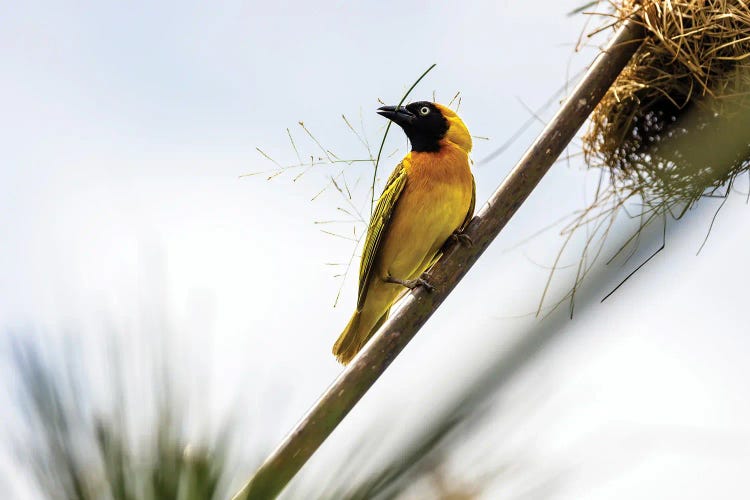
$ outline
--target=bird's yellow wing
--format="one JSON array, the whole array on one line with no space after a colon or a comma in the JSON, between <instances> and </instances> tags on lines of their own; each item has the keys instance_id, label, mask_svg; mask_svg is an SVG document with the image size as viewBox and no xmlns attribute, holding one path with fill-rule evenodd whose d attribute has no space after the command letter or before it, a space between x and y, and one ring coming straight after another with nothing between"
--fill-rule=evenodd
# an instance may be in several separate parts
<instances>
[{"instance_id":1,"label":"bird's yellow wing","mask_svg":"<svg viewBox=\"0 0 750 500\"><path fill-rule=\"evenodd\" d=\"M474 178L472 174L472 194L471 199L470 206L464 221L463 222L460 227L460 230L463 231L474 216L475 207L476 201L476 184Z\"/></svg>"},{"instance_id":2,"label":"bird's yellow wing","mask_svg":"<svg viewBox=\"0 0 750 500\"><path fill-rule=\"evenodd\" d=\"M360 266L359 286L357 307L361 308L364 302L376 255L377 255L390 219L407 179L406 170L402 161L396 168L390 176L380 197L369 224L362 255Z\"/></svg>"}]
</instances>

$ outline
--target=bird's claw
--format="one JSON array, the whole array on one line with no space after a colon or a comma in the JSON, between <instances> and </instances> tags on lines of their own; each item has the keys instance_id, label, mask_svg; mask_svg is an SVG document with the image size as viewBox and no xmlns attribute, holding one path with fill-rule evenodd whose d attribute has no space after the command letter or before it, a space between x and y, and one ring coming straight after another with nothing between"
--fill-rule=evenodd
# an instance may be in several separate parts
<instances>
[{"instance_id":1,"label":"bird's claw","mask_svg":"<svg viewBox=\"0 0 750 500\"><path fill-rule=\"evenodd\" d=\"M473 240L469 235L461 231L457 231L451 234L451 239L467 247L473 246Z\"/></svg>"},{"instance_id":2,"label":"bird's claw","mask_svg":"<svg viewBox=\"0 0 750 500\"><path fill-rule=\"evenodd\" d=\"M431 293L435 291L435 286L428 280L431 279L429 274L423 272L423 275L411 281L416 281L415 287L420 286L424 287L427 291Z\"/></svg>"},{"instance_id":3,"label":"bird's claw","mask_svg":"<svg viewBox=\"0 0 750 500\"><path fill-rule=\"evenodd\" d=\"M435 287L429 281L430 277L427 273L423 273L423 275L415 279L409 280L401 280L393 277L389 275L384 278L384 281L388 283L399 284L403 286L412 290L420 286L424 287L430 293L435 291Z\"/></svg>"}]
</instances>

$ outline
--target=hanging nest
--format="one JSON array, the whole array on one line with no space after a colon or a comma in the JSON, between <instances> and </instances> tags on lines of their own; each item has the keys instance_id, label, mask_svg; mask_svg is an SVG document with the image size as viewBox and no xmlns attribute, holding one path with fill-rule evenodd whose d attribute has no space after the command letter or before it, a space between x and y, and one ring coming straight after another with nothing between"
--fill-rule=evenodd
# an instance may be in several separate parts
<instances>
[{"instance_id":1,"label":"hanging nest","mask_svg":"<svg viewBox=\"0 0 750 500\"><path fill-rule=\"evenodd\" d=\"M592 114L589 128L583 139L585 158L589 166L609 170L614 188L622 200L637 195L651 208L667 209L678 218L702 196L730 183L750 167L750 38L750 8L744 0L625 0L615 6L617 16L622 20L636 15L646 29L646 40Z\"/></svg>"},{"instance_id":2,"label":"hanging nest","mask_svg":"<svg viewBox=\"0 0 750 500\"><path fill-rule=\"evenodd\" d=\"M617 23L631 18L645 26L645 40L592 114L588 128L583 137L583 154L589 168L600 169L602 176L594 201L562 232L570 238L578 229L586 228L587 235L574 286L567 296L571 301L571 314L576 289L602 250L604 241L618 214L622 212L640 218L640 228L614 255L621 255L628 245L637 245L641 231L657 217L666 221L667 214L678 220L703 196L727 196L736 177L750 170L750 7L746 0L623 0L613 3L610 12ZM631 212L633 205L637 206L635 216Z\"/></svg>"}]
</instances>

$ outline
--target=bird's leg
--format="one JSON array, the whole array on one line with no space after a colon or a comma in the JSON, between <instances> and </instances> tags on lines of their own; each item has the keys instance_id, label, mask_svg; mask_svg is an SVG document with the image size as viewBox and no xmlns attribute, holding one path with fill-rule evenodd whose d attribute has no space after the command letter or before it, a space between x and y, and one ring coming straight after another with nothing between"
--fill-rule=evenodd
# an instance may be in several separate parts
<instances>
[{"instance_id":1,"label":"bird's leg","mask_svg":"<svg viewBox=\"0 0 750 500\"><path fill-rule=\"evenodd\" d=\"M401 280L388 275L383 278L384 281L388 283L399 284L411 290L419 286L423 286L428 292L432 292L436 289L429 281L430 277L427 273L423 273L420 277L410 280Z\"/></svg>"},{"instance_id":2,"label":"bird's leg","mask_svg":"<svg viewBox=\"0 0 750 500\"><path fill-rule=\"evenodd\" d=\"M463 232L460 228L451 234L450 239L459 243L467 247L473 246L473 241L471 237L467 234Z\"/></svg>"}]
</instances>

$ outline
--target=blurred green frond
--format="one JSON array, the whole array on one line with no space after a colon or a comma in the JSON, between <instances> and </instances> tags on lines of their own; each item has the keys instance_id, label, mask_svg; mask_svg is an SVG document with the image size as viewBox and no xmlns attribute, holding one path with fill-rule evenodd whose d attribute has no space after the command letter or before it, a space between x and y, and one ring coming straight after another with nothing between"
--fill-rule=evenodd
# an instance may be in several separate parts
<instances>
[{"instance_id":1,"label":"blurred green frond","mask_svg":"<svg viewBox=\"0 0 750 500\"><path fill-rule=\"evenodd\" d=\"M128 406L123 397L121 374L117 369L110 370L111 379L103 381L108 390L116 394L113 411L101 412L92 402L92 388L81 377L80 367L75 366L76 357L64 356L55 361L45 356L38 345L30 342L17 342L14 346L14 362L19 383L19 397L29 436L18 443L20 458L30 466L41 494L50 499L90 500L97 499L126 500L157 499L201 500L226 497L224 482L227 469L228 432L212 443L202 438L197 445L186 434L181 417L184 405L167 383L154 384L158 402L153 420L142 433L128 428L126 413ZM148 398L144 397L138 404L145 406ZM142 438L135 442L131 435L138 435Z\"/></svg>"}]
</instances>

